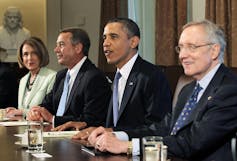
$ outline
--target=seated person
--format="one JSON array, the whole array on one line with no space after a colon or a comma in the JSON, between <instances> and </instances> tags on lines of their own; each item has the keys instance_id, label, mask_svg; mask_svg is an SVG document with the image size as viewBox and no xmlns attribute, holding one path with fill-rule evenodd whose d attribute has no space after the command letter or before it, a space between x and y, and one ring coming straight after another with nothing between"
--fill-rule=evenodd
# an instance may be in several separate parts
<instances>
[{"instance_id":1,"label":"seated person","mask_svg":"<svg viewBox=\"0 0 237 161\"><path fill-rule=\"evenodd\" d=\"M139 56L138 51L138 47L140 39L140 33L138 25L130 19L124 18L113 18L105 26L103 35L104 39L103 45L106 58L109 64L114 64L121 76L118 80L115 74L113 95L110 100L106 122L107 130L112 131L120 130L131 129L144 125L148 125L154 122L158 122L163 119L166 113L171 111L171 94L168 82L160 69L156 66L146 61ZM81 123L69 122L53 129L54 130L64 130L73 127L80 130ZM90 127L83 130L72 138L76 139L86 139L95 127ZM119 96L117 100L115 100L115 95ZM116 82L118 83L116 88ZM116 95L116 89L118 90Z\"/></svg>"},{"instance_id":2,"label":"seated person","mask_svg":"<svg viewBox=\"0 0 237 161\"><path fill-rule=\"evenodd\" d=\"M24 67L30 71L20 80L18 95L18 108L12 107L9 106L6 110L8 116L21 115L25 116L30 107L40 104L47 93L48 94L51 90L55 80L56 72L50 69L46 68L49 62L49 56L48 51L42 40L36 37L30 37L23 42L19 48L18 57L18 62L21 68Z\"/></svg>"},{"instance_id":3,"label":"seated person","mask_svg":"<svg viewBox=\"0 0 237 161\"><path fill-rule=\"evenodd\" d=\"M124 134L128 134L129 138L142 137L152 135L163 136L163 141L168 147L168 155L172 157L177 157L192 161L221 161L225 160L232 161L231 148L231 138L235 136L237 125L237 76L223 64L226 43L224 33L218 26L207 20L191 22L184 26L176 50L179 54L179 58L184 69L184 73L189 76L192 76L195 80L183 88L180 93L176 105L172 114L167 114L163 121L155 123L148 127L139 128L132 130L126 130ZM122 141L110 133L106 132L104 128L100 127L91 134L88 140L98 149L102 151L108 151L114 153L126 153L132 144L133 153L138 153L139 147L133 139L132 142Z\"/></svg>"},{"instance_id":4,"label":"seated person","mask_svg":"<svg viewBox=\"0 0 237 161\"><path fill-rule=\"evenodd\" d=\"M57 39L56 46L54 50L57 56L58 62L59 63L67 67L67 68L62 70L57 73L55 82L53 88L40 105L32 107L27 116L28 120L43 120L51 123L56 126L57 126L69 121L78 121L82 123L82 128L86 126L96 126L104 124L111 91L109 83L103 72L98 69L88 58L88 54L90 46L90 40L88 34L84 30L77 28L68 28L61 31Z\"/></svg>"}]
</instances>

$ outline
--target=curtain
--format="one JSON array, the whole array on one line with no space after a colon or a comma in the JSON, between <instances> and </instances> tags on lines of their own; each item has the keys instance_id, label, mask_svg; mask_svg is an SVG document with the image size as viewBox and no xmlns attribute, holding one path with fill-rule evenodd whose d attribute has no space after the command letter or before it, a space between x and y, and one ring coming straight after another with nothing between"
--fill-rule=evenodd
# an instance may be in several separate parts
<instances>
[{"instance_id":1,"label":"curtain","mask_svg":"<svg viewBox=\"0 0 237 161\"><path fill-rule=\"evenodd\" d=\"M175 51L175 47L178 43L178 39L183 25L186 24L187 18L187 0L156 0L156 31L155 35L156 59L156 64L161 65L176 65L179 63L178 56Z\"/></svg>"},{"instance_id":2,"label":"curtain","mask_svg":"<svg viewBox=\"0 0 237 161\"><path fill-rule=\"evenodd\" d=\"M206 9L205 14L206 12L206 18L212 21L222 27L226 34L227 45L225 57L225 65L233 67L237 67L237 40L237 1L235 0L206 0Z\"/></svg>"},{"instance_id":3,"label":"curtain","mask_svg":"<svg viewBox=\"0 0 237 161\"><path fill-rule=\"evenodd\" d=\"M112 72L116 69L114 65L111 65L107 64L107 62L103 52L103 34L104 26L107 22L110 19L116 17L127 17L128 13L127 12L127 0L101 0L101 13L100 32L100 41L99 48L98 67L105 72Z\"/></svg>"},{"instance_id":4,"label":"curtain","mask_svg":"<svg viewBox=\"0 0 237 161\"><path fill-rule=\"evenodd\" d=\"M149 1L141 0L128 0L128 17L135 21L138 25L140 29L141 35L140 43L139 46L139 50L138 52L141 57L146 60L154 64L155 64L155 16L155 6L156 0L147 0Z\"/></svg>"}]
</instances>

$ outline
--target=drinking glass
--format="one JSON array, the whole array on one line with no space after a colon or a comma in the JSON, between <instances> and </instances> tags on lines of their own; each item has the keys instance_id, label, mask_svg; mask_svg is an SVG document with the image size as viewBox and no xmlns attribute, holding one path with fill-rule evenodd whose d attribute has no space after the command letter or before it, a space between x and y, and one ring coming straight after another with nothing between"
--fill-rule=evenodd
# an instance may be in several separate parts
<instances>
[{"instance_id":1,"label":"drinking glass","mask_svg":"<svg viewBox=\"0 0 237 161\"><path fill-rule=\"evenodd\" d=\"M27 133L28 139L28 148L27 152L32 153L37 153L44 152L43 147L43 123L41 122L29 122L28 125Z\"/></svg>"},{"instance_id":2,"label":"drinking glass","mask_svg":"<svg viewBox=\"0 0 237 161\"><path fill-rule=\"evenodd\" d=\"M161 151L163 144L163 138L160 136L147 136L142 138L143 152L143 161L161 161Z\"/></svg>"},{"instance_id":3,"label":"drinking glass","mask_svg":"<svg viewBox=\"0 0 237 161\"><path fill-rule=\"evenodd\" d=\"M5 119L6 119L6 109L0 109L0 121L1 121Z\"/></svg>"}]
</instances>

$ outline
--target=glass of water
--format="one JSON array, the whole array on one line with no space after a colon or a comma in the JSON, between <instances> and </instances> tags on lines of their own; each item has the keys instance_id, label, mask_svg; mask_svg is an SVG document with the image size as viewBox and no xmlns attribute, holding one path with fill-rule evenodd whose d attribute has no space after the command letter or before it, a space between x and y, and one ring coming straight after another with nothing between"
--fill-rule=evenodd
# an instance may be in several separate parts
<instances>
[{"instance_id":1,"label":"glass of water","mask_svg":"<svg viewBox=\"0 0 237 161\"><path fill-rule=\"evenodd\" d=\"M159 136L147 136L142 138L143 152L143 161L161 161L161 151L163 144L163 138Z\"/></svg>"},{"instance_id":2,"label":"glass of water","mask_svg":"<svg viewBox=\"0 0 237 161\"><path fill-rule=\"evenodd\" d=\"M43 147L43 123L41 122L31 122L27 123L29 124L27 131L28 143L28 148L27 152L32 153L39 153L44 152Z\"/></svg>"}]
</instances>

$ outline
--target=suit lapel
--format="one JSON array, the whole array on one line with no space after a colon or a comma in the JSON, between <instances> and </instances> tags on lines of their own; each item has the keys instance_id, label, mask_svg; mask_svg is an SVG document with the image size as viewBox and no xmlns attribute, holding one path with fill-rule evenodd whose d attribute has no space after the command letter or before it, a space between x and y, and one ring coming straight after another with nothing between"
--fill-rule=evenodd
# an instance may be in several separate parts
<instances>
[{"instance_id":1,"label":"suit lapel","mask_svg":"<svg viewBox=\"0 0 237 161\"><path fill-rule=\"evenodd\" d=\"M121 103L120 108L118 115L118 122L119 120L119 119L131 97L134 89L136 87L137 75L139 73L141 64L142 64L142 60L143 61L140 56L138 56L134 64L130 73L127 81L126 84L124 91L123 96Z\"/></svg>"},{"instance_id":2,"label":"suit lapel","mask_svg":"<svg viewBox=\"0 0 237 161\"><path fill-rule=\"evenodd\" d=\"M30 104L32 100L35 95L39 90L38 88L42 87L41 86L42 83L43 85L44 81L41 81L42 77L41 74L42 76L42 70L41 68L38 74L37 73L36 79L32 87L31 93L30 94L26 103L28 106Z\"/></svg>"},{"instance_id":3,"label":"suit lapel","mask_svg":"<svg viewBox=\"0 0 237 161\"><path fill-rule=\"evenodd\" d=\"M22 79L21 83L23 86L22 85L20 89L19 87L19 95L18 93L19 97L19 101L18 99L19 102L19 105L23 105L23 99L26 88L26 85L29 77L29 73Z\"/></svg>"},{"instance_id":4,"label":"suit lapel","mask_svg":"<svg viewBox=\"0 0 237 161\"><path fill-rule=\"evenodd\" d=\"M132 95L134 89L136 85L136 73L130 73L130 75L127 81L125 88L126 90L124 92L120 107L118 115L118 121L127 104L130 99L130 98Z\"/></svg>"},{"instance_id":5,"label":"suit lapel","mask_svg":"<svg viewBox=\"0 0 237 161\"><path fill-rule=\"evenodd\" d=\"M79 93L77 92L81 90L80 89L83 85L80 83L82 78L83 78L85 72L88 70L91 63L87 58L84 63L82 65L80 69L77 74L76 78L74 82L71 90L70 93L65 109L65 110L64 114L67 111L70 106L70 105L72 101L72 97L73 98L75 93Z\"/></svg>"}]
</instances>

